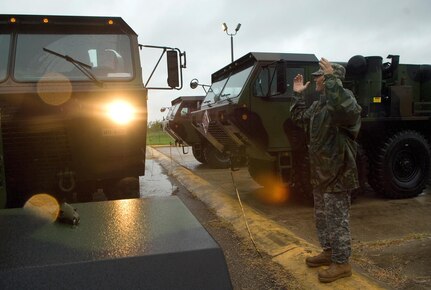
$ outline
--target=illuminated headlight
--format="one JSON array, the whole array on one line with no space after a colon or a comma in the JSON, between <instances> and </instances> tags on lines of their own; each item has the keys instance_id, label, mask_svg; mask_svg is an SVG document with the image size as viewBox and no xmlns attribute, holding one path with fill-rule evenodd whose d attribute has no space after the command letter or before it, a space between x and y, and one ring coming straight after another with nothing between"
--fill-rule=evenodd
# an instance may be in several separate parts
<instances>
[{"instance_id":1,"label":"illuminated headlight","mask_svg":"<svg viewBox=\"0 0 431 290\"><path fill-rule=\"evenodd\" d=\"M116 101L109 104L108 103L107 109L107 113L110 118L116 123L122 125L127 124L134 119L135 111L134 107L130 104L126 102L122 101Z\"/></svg>"}]
</instances>

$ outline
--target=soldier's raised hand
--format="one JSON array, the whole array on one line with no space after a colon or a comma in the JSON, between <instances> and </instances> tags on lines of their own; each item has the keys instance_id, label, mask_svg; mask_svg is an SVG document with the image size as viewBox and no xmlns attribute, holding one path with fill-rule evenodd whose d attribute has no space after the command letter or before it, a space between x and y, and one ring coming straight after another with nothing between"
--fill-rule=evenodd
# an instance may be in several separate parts
<instances>
[{"instance_id":1,"label":"soldier's raised hand","mask_svg":"<svg viewBox=\"0 0 431 290\"><path fill-rule=\"evenodd\" d=\"M299 93L303 92L307 88L310 83L310 81L304 84L304 80L303 75L299 74L294 78L293 83L293 91Z\"/></svg>"},{"instance_id":2,"label":"soldier's raised hand","mask_svg":"<svg viewBox=\"0 0 431 290\"><path fill-rule=\"evenodd\" d=\"M325 76L327 74L331 74L335 71L334 70L331 64L327 59L323 58L321 58L320 62L319 60L319 65L324 72Z\"/></svg>"}]
</instances>

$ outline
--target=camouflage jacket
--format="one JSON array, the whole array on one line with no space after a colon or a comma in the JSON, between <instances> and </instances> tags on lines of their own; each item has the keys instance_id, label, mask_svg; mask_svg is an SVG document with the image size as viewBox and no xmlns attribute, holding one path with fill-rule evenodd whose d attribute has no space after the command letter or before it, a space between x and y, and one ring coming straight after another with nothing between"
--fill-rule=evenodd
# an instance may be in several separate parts
<instances>
[{"instance_id":1,"label":"camouflage jacket","mask_svg":"<svg viewBox=\"0 0 431 290\"><path fill-rule=\"evenodd\" d=\"M320 100L314 102L307 109L302 95L295 93L294 101L291 107L291 117L293 121L307 131L309 143L308 147L309 151L311 174L311 183L314 188L318 188L325 192L338 192L355 189L359 187L358 176L356 164L357 143L355 141L360 129L361 124L361 120L360 116L361 108L357 103L351 91L343 88L341 81L332 74L324 75L325 79L325 94L320 96Z\"/></svg>"}]
</instances>

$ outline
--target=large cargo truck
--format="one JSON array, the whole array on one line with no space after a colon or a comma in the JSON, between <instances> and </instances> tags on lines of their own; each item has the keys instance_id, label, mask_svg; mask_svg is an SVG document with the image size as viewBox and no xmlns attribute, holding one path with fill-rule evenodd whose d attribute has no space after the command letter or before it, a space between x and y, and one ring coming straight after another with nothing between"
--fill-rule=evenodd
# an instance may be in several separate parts
<instances>
[{"instance_id":1,"label":"large cargo truck","mask_svg":"<svg viewBox=\"0 0 431 290\"><path fill-rule=\"evenodd\" d=\"M193 122L198 131L219 150L237 159L239 155L248 157L248 169L252 178L262 185L270 185L277 181L287 186L296 194L309 195L311 188L309 182L309 169L307 155L307 135L290 121L290 111L293 95L293 77L300 73L312 84L306 93L306 101L310 104L316 97L315 88L311 73L319 69L317 56L310 54L272 53L257 53L251 52L212 74L212 83L200 110L193 112ZM405 198L418 196L430 180L431 96L431 66L400 64L399 56L389 55L390 61L383 63L383 58L376 56L354 56L347 62L338 62L348 70L343 85L352 91L362 108L362 128L358 138L359 148L357 159L360 180L362 188L369 183L376 192L389 198Z\"/></svg>"},{"instance_id":2,"label":"large cargo truck","mask_svg":"<svg viewBox=\"0 0 431 290\"><path fill-rule=\"evenodd\" d=\"M120 17L54 16L22 15L0 15L0 94L2 154L1 173L5 175L1 185L3 190L0 196L0 208L21 206L29 197L37 193L47 193L53 195L61 202L88 201L93 200L93 193L102 193L109 199L114 199L135 196L139 192L138 177L144 173L147 119L147 94L149 87L144 85L139 50L146 46L139 44L136 32ZM160 48L168 64L168 89L178 89L182 87L182 59L186 56L177 49L165 47L147 46L151 48Z\"/></svg>"}]
</instances>

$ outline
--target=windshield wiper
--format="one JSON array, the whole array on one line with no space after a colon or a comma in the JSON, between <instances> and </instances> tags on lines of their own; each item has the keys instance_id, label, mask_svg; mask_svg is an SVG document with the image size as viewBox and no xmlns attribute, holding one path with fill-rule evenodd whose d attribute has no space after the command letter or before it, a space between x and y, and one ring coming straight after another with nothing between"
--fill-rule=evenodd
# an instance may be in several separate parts
<instances>
[{"instance_id":1,"label":"windshield wiper","mask_svg":"<svg viewBox=\"0 0 431 290\"><path fill-rule=\"evenodd\" d=\"M86 76L91 80L101 87L102 86L102 82L97 79L94 74L90 71L92 67L89 65L85 63L79 61L67 55L63 55L59 53L46 48L43 48L44 51L54 55L58 57L62 58L71 63Z\"/></svg>"},{"instance_id":2,"label":"windshield wiper","mask_svg":"<svg viewBox=\"0 0 431 290\"><path fill-rule=\"evenodd\" d=\"M218 101L217 102L221 100L222 98L227 100L229 103L233 103L232 102L231 98L228 97L232 94L229 93L225 93L227 94L219 94L216 98L218 99L214 101Z\"/></svg>"},{"instance_id":3,"label":"windshield wiper","mask_svg":"<svg viewBox=\"0 0 431 290\"><path fill-rule=\"evenodd\" d=\"M222 96L227 98L225 99L230 103L234 102L232 100L232 98L228 97L232 94L226 94Z\"/></svg>"},{"instance_id":4,"label":"windshield wiper","mask_svg":"<svg viewBox=\"0 0 431 290\"><path fill-rule=\"evenodd\" d=\"M211 100L207 100L202 103L205 104L206 104L210 107L212 107Z\"/></svg>"}]
</instances>

